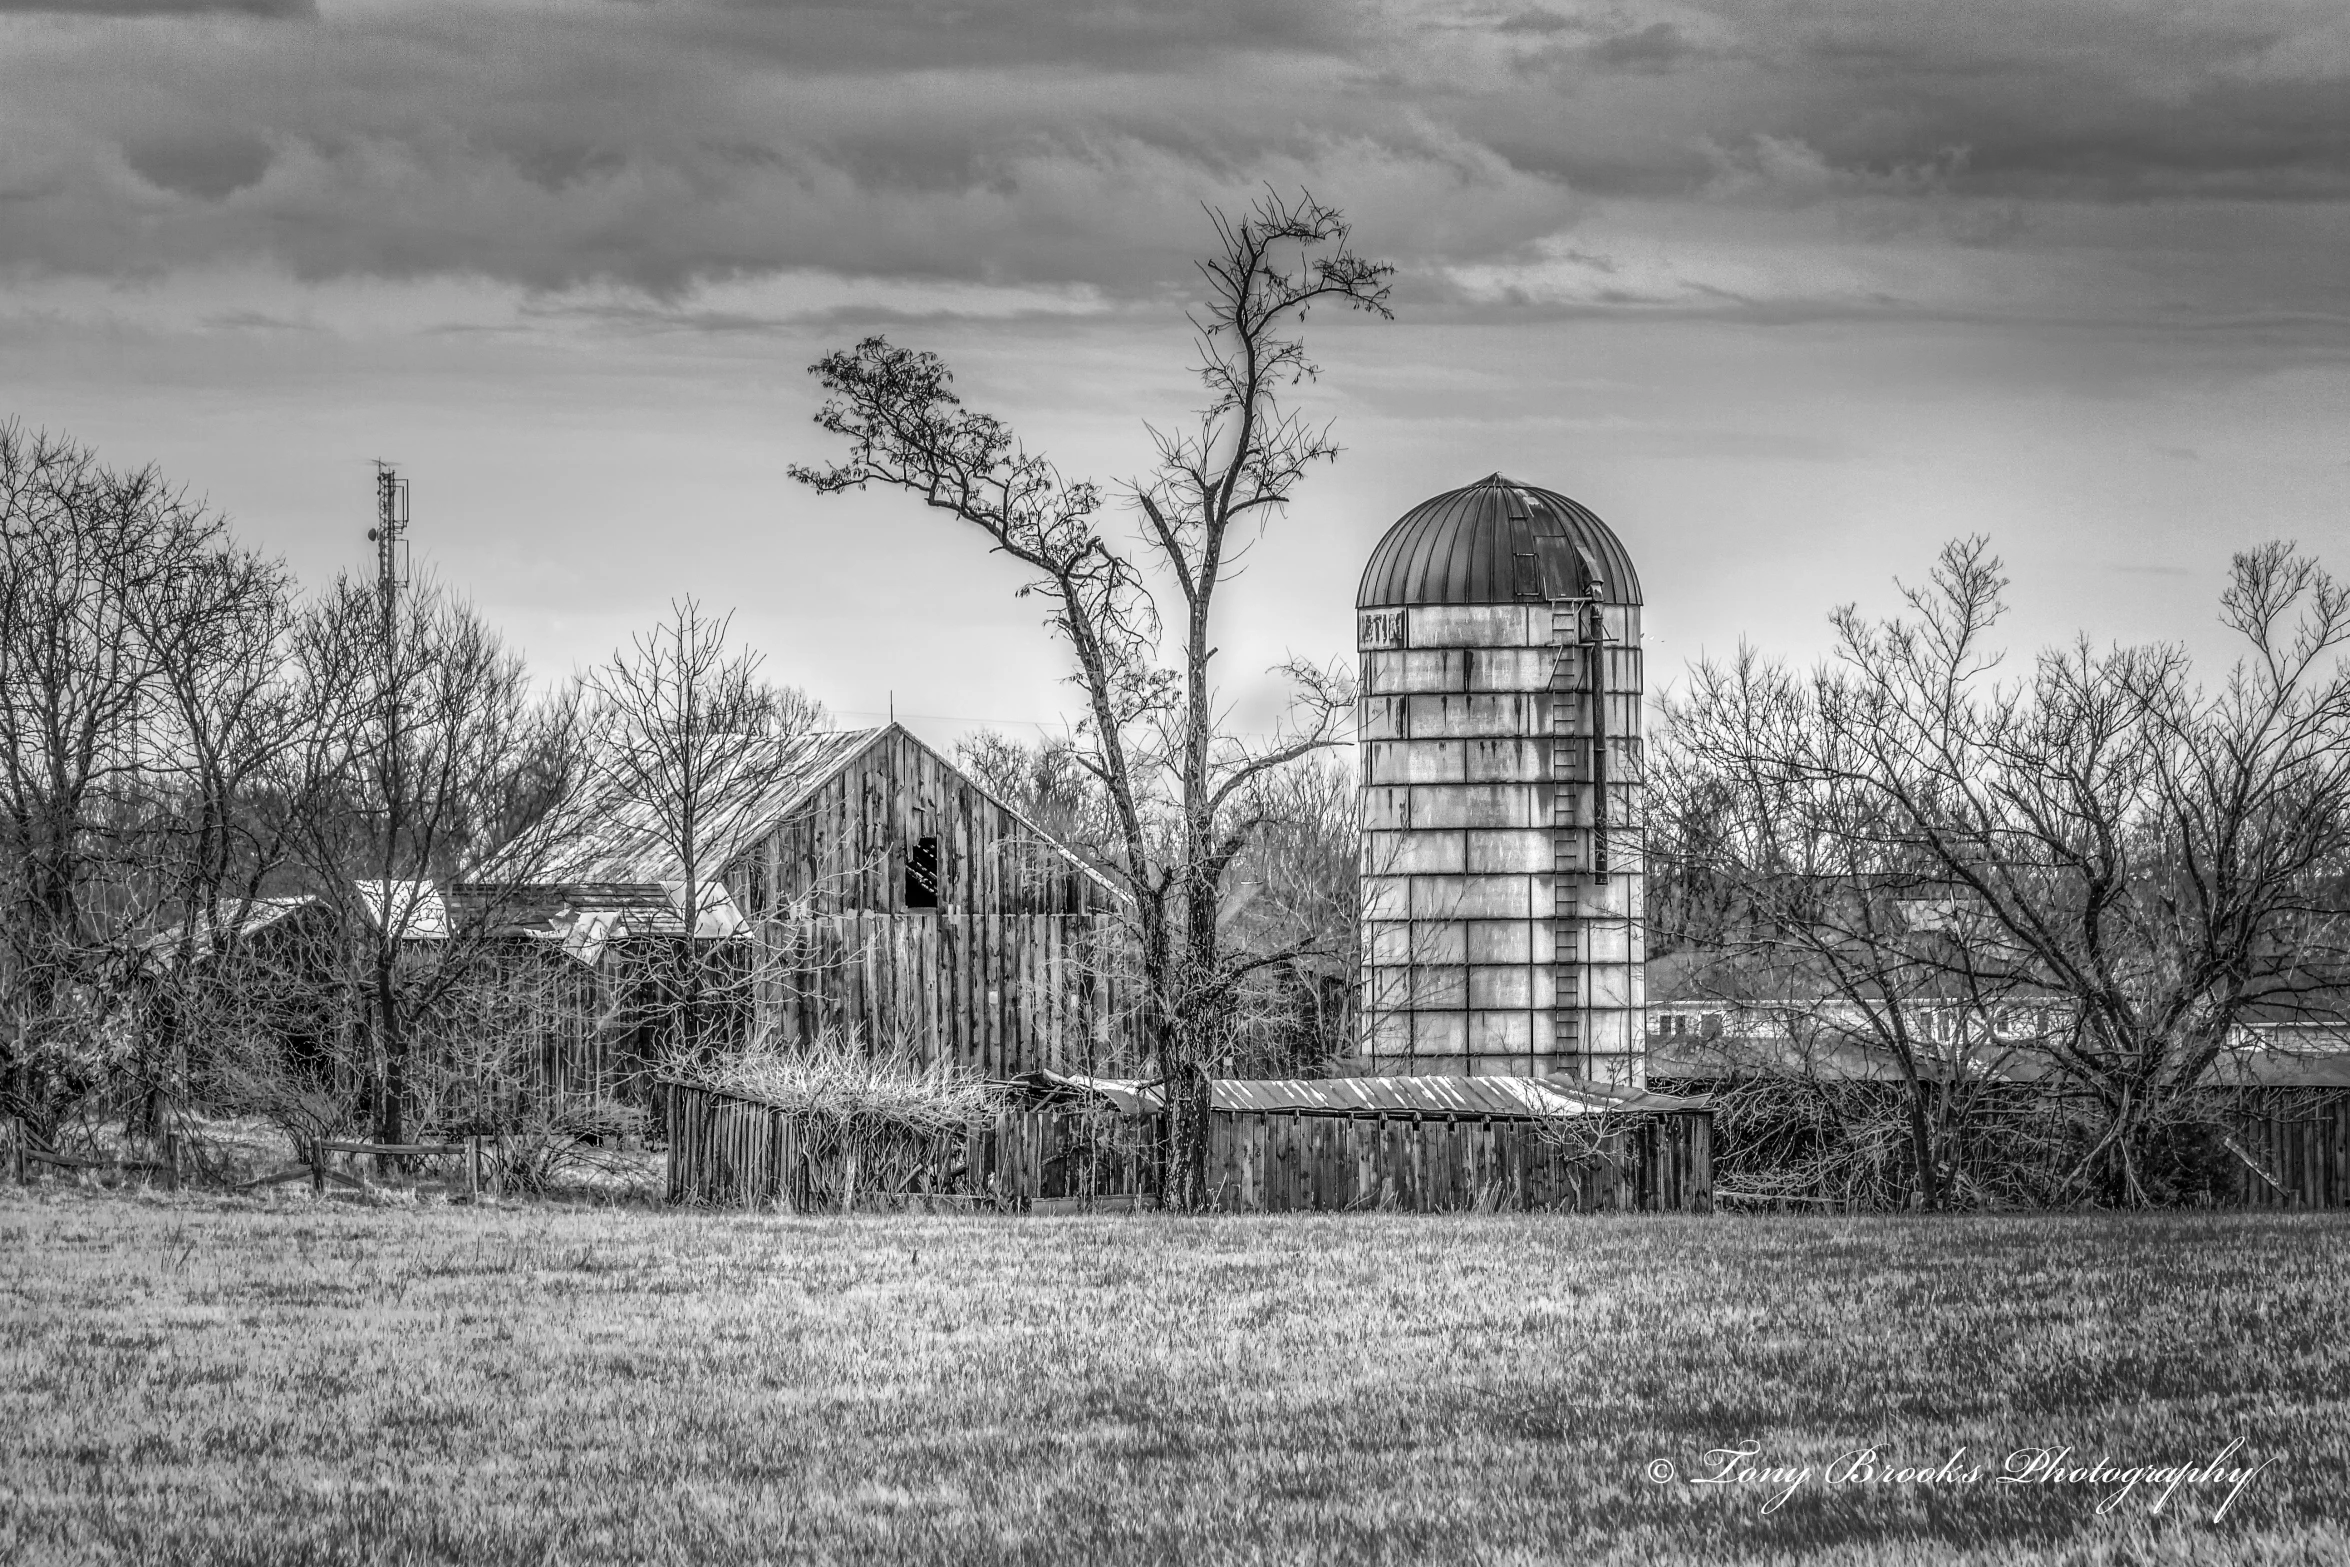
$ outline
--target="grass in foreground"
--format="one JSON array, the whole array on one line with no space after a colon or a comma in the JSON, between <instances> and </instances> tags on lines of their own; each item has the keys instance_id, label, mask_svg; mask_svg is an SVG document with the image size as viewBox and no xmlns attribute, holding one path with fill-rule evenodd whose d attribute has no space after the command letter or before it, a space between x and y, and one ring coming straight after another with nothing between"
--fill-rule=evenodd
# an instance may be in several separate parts
<instances>
[{"instance_id":1,"label":"grass in foreground","mask_svg":"<svg viewBox=\"0 0 2350 1567\"><path fill-rule=\"evenodd\" d=\"M547 1208L378 1210L0 1191L0 1560L35 1562L1136 1561L2325 1561L2349 1559L2350 1377L2350 1223L2336 1216L1759 1219L1361 1216L797 1219ZM2064 1444L2126 1464L2202 1460L2238 1438L2273 1464L2212 1524L2224 1487L2183 1491L2156 1517L2143 1491L2099 1517L2097 1487L1989 1483L2012 1449ZM1978 1484L1827 1484L1819 1467L1855 1447L1933 1468L1961 1445L1987 1472ZM1761 1462L1814 1470L1774 1512L1775 1486L1694 1485L1705 1450L1754 1438Z\"/></svg>"}]
</instances>

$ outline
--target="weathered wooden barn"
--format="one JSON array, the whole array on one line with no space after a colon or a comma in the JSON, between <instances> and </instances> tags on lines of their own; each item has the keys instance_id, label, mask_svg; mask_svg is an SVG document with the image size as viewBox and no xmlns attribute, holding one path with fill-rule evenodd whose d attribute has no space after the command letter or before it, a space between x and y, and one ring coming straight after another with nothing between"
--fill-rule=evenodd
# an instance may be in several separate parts
<instances>
[{"instance_id":1,"label":"weathered wooden barn","mask_svg":"<svg viewBox=\"0 0 2350 1567\"><path fill-rule=\"evenodd\" d=\"M807 1046L827 1039L1002 1077L1034 1069L1109 1071L1132 1060L1137 1038L1119 895L1108 880L895 722L878 728L802 736L777 766L706 807L712 819L736 823L732 842L702 874L694 941L717 946L729 996L729 1045ZM558 855L568 880L544 886L536 930L592 965L653 934L682 940L683 866L650 805L607 799L582 812Z\"/></svg>"}]
</instances>

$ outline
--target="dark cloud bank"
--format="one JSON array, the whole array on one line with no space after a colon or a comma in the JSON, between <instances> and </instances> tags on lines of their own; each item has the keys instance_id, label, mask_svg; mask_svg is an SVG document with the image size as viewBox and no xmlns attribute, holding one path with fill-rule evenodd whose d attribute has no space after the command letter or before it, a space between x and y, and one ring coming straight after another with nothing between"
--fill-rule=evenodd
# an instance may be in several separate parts
<instances>
[{"instance_id":1,"label":"dark cloud bank","mask_svg":"<svg viewBox=\"0 0 2350 1567\"><path fill-rule=\"evenodd\" d=\"M2174 209L2183 234L2210 226L2203 209L2290 205L2303 214L2282 226L2316 248L2340 242L2350 185L2350 22L2300 8L2229 4L2166 11L2160 25L2083 1L1909 10L1873 4L1571 7L1217 3L814 6L605 0L313 8L308 0L0 0L0 265L26 274L153 275L188 265L264 261L305 277L473 274L544 289L606 279L669 295L700 281L800 268L892 277L1089 285L1117 294L1180 286L1201 200L1232 201L1259 183L1307 184L1350 207L1385 251L1419 267L1523 261L1612 201L1659 204L1735 233L1737 212L1848 204L1838 243L1921 231L1958 246L2031 244L2041 210L2075 213L2065 244L2129 246L2130 213Z\"/></svg>"}]
</instances>

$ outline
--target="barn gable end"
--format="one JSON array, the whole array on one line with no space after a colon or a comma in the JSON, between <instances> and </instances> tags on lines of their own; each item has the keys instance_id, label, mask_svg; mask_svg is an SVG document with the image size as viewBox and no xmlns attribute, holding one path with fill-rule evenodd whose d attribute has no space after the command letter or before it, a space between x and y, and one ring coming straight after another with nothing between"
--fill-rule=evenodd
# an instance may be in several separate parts
<instances>
[{"instance_id":1,"label":"barn gable end","mask_svg":"<svg viewBox=\"0 0 2350 1567\"><path fill-rule=\"evenodd\" d=\"M788 1048L843 1041L1001 1078L1029 1070L1099 1071L1134 1062L1140 1049L1119 898L1111 883L904 729L893 724L843 752L830 772L809 782L776 823L730 861L720 876L746 913L762 947L752 1037Z\"/></svg>"}]
</instances>

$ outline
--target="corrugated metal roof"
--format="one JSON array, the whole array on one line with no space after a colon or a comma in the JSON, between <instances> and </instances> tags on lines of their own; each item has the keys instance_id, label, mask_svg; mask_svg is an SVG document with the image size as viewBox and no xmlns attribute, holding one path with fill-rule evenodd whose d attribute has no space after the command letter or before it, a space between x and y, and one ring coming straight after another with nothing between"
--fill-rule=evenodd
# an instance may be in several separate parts
<instances>
[{"instance_id":1,"label":"corrugated metal roof","mask_svg":"<svg viewBox=\"0 0 2350 1567\"><path fill-rule=\"evenodd\" d=\"M500 933L560 942L564 951L593 966L611 941L654 937L678 937L685 934L683 882L587 882L508 885L470 882L451 885L445 901L462 922L485 922ZM743 934L748 925L725 886L706 880L698 888L700 911L693 933L700 939L725 939Z\"/></svg>"},{"instance_id":2,"label":"corrugated metal roof","mask_svg":"<svg viewBox=\"0 0 2350 1567\"><path fill-rule=\"evenodd\" d=\"M529 881L548 885L600 883L645 886L682 881L683 868L652 805L607 793L573 802L551 826L552 853L531 855L532 863L516 868ZM727 794L708 814L740 823L749 835L762 834L805 804L816 792L872 746L894 732L929 755L1065 856L1074 868L1115 898L1124 895L1113 881L1008 804L988 793L951 761L895 722L883 726L851 730L810 732L791 741L771 776L744 780L742 795ZM479 886L502 881L503 864L495 858L472 871L471 884ZM706 863L703 874L714 877L720 867ZM739 846L724 846L722 853L735 853Z\"/></svg>"},{"instance_id":3,"label":"corrugated metal roof","mask_svg":"<svg viewBox=\"0 0 2350 1567\"><path fill-rule=\"evenodd\" d=\"M1158 1113L1164 1102L1155 1084L1139 1080L1063 1074L1041 1068L1010 1080L1011 1086L1032 1099L1050 1101L1101 1099L1122 1115L1133 1116Z\"/></svg>"},{"instance_id":4,"label":"corrugated metal roof","mask_svg":"<svg viewBox=\"0 0 2350 1567\"><path fill-rule=\"evenodd\" d=\"M1406 513L1374 547L1358 590L1358 606L1479 605L1589 596L1592 576L1600 578L1600 598L1611 604L1641 604L1638 576L1624 544L1595 514L1566 496L1497 475L1429 499Z\"/></svg>"},{"instance_id":5,"label":"corrugated metal roof","mask_svg":"<svg viewBox=\"0 0 2350 1567\"><path fill-rule=\"evenodd\" d=\"M241 919L228 919L221 930L198 921L186 957L198 963L210 957L216 947L215 936L232 933L237 941L247 939L312 906L325 906L315 895L257 898L243 907ZM188 922L181 921L154 933L139 943L146 951L160 958L175 957L182 941L187 938ZM229 905L229 912L236 912L236 905Z\"/></svg>"},{"instance_id":6,"label":"corrugated metal roof","mask_svg":"<svg viewBox=\"0 0 2350 1567\"><path fill-rule=\"evenodd\" d=\"M683 868L652 804L607 793L577 803L555 826L555 870L564 882L656 884L682 880ZM739 795L733 793L711 813L745 823L754 831L763 831L790 813L866 748L888 732L886 726L855 730L810 732L789 742L772 773L742 780ZM477 881L498 880L498 867L493 864L476 873Z\"/></svg>"},{"instance_id":7,"label":"corrugated metal roof","mask_svg":"<svg viewBox=\"0 0 2350 1567\"><path fill-rule=\"evenodd\" d=\"M1562 1078L1397 1076L1371 1078L1261 1080L1215 1079L1210 1086L1212 1111L1240 1114L1487 1116L1520 1119L1593 1114L1610 1110L1639 1113L1706 1109L1708 1100L1647 1093ZM1036 1099L1053 1100L1099 1097L1127 1115L1157 1114L1164 1106L1158 1082L1068 1075L1041 1069L1011 1080L1011 1086Z\"/></svg>"},{"instance_id":8,"label":"corrugated metal roof","mask_svg":"<svg viewBox=\"0 0 2350 1567\"><path fill-rule=\"evenodd\" d=\"M1611 1110L1641 1112L1704 1108L1704 1101L1621 1090L1577 1080L1504 1076L1399 1076L1319 1079L1259 1080L1218 1079L1211 1085L1212 1109L1240 1113L1283 1112L1356 1115L1401 1114L1527 1118L1595 1114Z\"/></svg>"}]
</instances>

